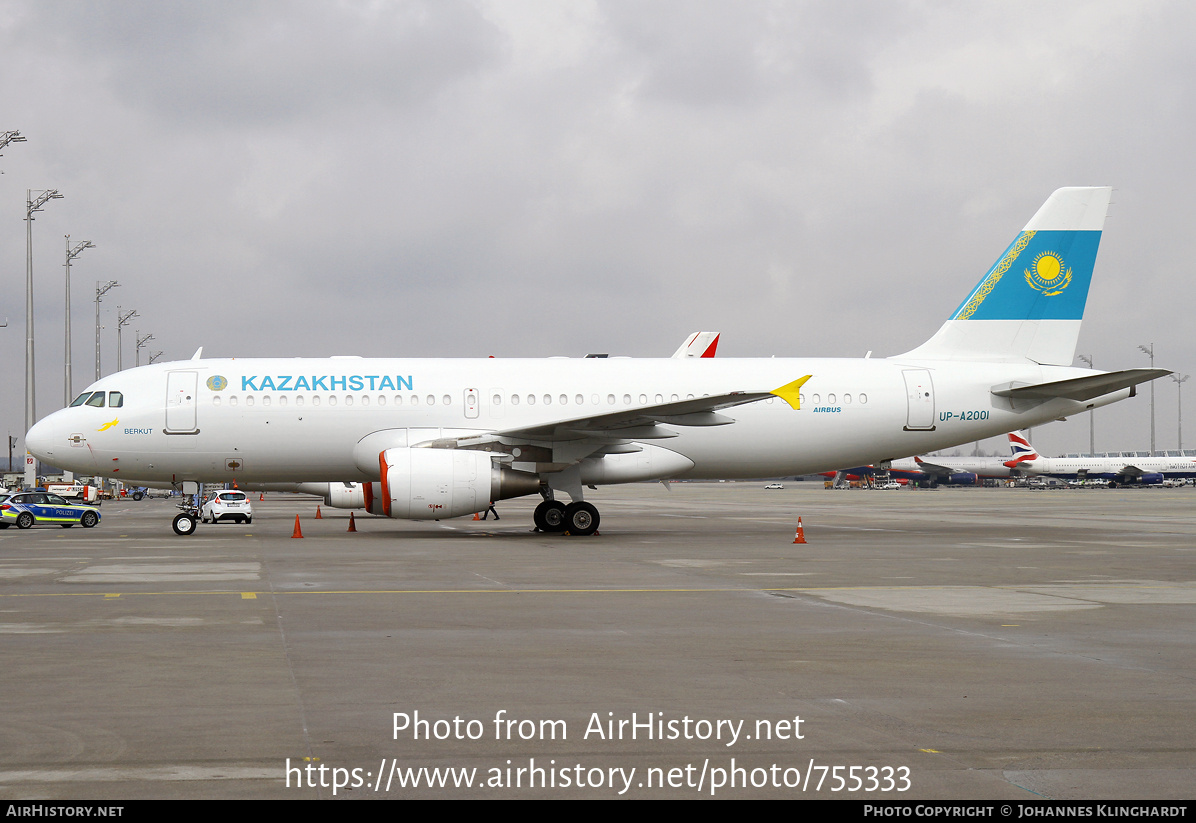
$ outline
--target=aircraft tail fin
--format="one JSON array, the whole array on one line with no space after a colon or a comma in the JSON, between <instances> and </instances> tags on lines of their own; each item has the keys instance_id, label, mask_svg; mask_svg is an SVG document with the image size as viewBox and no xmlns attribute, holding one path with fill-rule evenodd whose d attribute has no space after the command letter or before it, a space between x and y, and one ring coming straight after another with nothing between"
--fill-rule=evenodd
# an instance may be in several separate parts
<instances>
[{"instance_id":1,"label":"aircraft tail fin","mask_svg":"<svg viewBox=\"0 0 1196 823\"><path fill-rule=\"evenodd\" d=\"M1012 469L1018 468L1021 463L1036 461L1039 456L1029 441L1025 431L1015 431L1007 434L1011 450L1011 460L1004 462L1005 466Z\"/></svg>"},{"instance_id":2,"label":"aircraft tail fin","mask_svg":"<svg viewBox=\"0 0 1196 823\"><path fill-rule=\"evenodd\" d=\"M688 358L692 357L705 358L714 357L717 349L720 332L695 332L688 337L672 356L672 358Z\"/></svg>"},{"instance_id":3,"label":"aircraft tail fin","mask_svg":"<svg viewBox=\"0 0 1196 823\"><path fill-rule=\"evenodd\" d=\"M1108 187L1059 188L1047 200L930 341L900 357L913 359L942 360L1030 361L1050 365L1071 365L1112 190Z\"/></svg>"}]
</instances>

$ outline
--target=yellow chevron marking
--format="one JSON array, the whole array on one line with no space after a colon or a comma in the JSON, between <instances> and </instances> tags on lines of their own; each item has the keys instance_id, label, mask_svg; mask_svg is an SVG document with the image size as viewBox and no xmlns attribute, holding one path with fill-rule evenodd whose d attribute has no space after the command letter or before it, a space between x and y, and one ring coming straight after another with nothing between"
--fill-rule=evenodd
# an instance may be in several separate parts
<instances>
[{"instance_id":1,"label":"yellow chevron marking","mask_svg":"<svg viewBox=\"0 0 1196 823\"><path fill-rule=\"evenodd\" d=\"M795 410L800 409L800 389L813 375L807 375L774 390L770 393L780 398L790 405Z\"/></svg>"}]
</instances>

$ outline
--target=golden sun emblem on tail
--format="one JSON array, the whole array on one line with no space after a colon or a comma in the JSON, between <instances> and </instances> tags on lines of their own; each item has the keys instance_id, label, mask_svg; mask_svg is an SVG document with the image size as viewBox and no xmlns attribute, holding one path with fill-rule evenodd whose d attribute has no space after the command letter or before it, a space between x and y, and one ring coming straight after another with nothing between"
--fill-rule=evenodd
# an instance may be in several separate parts
<instances>
[{"instance_id":1,"label":"golden sun emblem on tail","mask_svg":"<svg viewBox=\"0 0 1196 823\"><path fill-rule=\"evenodd\" d=\"M1072 268L1065 268L1065 263L1060 255L1052 251L1044 251L1035 257L1031 267L1025 270L1025 279L1030 287L1042 292L1046 296L1054 296L1060 294L1070 284L1072 276Z\"/></svg>"}]
</instances>

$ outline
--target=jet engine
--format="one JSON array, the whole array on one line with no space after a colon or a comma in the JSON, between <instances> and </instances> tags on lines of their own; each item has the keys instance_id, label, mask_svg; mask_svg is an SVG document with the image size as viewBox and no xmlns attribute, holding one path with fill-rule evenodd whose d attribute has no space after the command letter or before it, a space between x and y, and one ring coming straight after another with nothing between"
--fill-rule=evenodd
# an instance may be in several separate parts
<instances>
[{"instance_id":1,"label":"jet engine","mask_svg":"<svg viewBox=\"0 0 1196 823\"><path fill-rule=\"evenodd\" d=\"M394 518L426 520L450 518L483 511L493 501L536 493L541 488L538 475L495 465L489 453L472 450L400 447L388 449L378 454L382 480L366 492L365 501L371 511ZM371 500L376 492L378 500Z\"/></svg>"}]
</instances>

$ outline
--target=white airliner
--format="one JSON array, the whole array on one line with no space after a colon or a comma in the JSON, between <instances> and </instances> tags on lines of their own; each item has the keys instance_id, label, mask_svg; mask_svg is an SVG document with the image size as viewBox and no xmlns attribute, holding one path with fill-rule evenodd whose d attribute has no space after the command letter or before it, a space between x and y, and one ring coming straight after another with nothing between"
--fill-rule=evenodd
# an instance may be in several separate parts
<instances>
[{"instance_id":1,"label":"white airliner","mask_svg":"<svg viewBox=\"0 0 1196 823\"><path fill-rule=\"evenodd\" d=\"M544 497L533 516L539 529L590 535L599 525L599 512L583 497L586 486L672 478L748 478L804 474L945 448L1038 424L1124 399L1136 384L1170 373L1148 368L1109 373L1073 368L1072 360L1111 190L1107 188L1066 188L1055 191L935 335L925 345L885 359L733 359L716 357L537 359L198 359L146 366L103 377L66 407L37 423L26 436L29 448L39 459L75 472L113 477L136 485L172 485L194 495L203 483L295 483L322 490L332 506L359 507L388 517L427 520L469 515L500 499L539 493ZM185 511L174 519L176 533L192 533L196 517Z\"/></svg>"},{"instance_id":2,"label":"white airliner","mask_svg":"<svg viewBox=\"0 0 1196 823\"><path fill-rule=\"evenodd\" d=\"M1156 456L1124 455L1048 458L1039 456L1027 439L1018 433L1010 433L1009 439L1015 456L1004 464L1023 475L1083 480L1099 479L1108 481L1110 486L1133 484L1158 484L1169 478L1196 478L1196 456L1190 455Z\"/></svg>"},{"instance_id":3,"label":"white airliner","mask_svg":"<svg viewBox=\"0 0 1196 823\"><path fill-rule=\"evenodd\" d=\"M974 485L981 478L1006 479L1017 476L1016 467L1011 467L1009 459L992 456L937 456L929 457L916 456L890 461L880 466L871 465L841 470L834 475L852 480L886 471L891 479L908 480L926 484ZM1023 435L1019 432L1010 434L1012 456L1016 458L1019 454L1018 448L1013 439Z\"/></svg>"}]
</instances>

